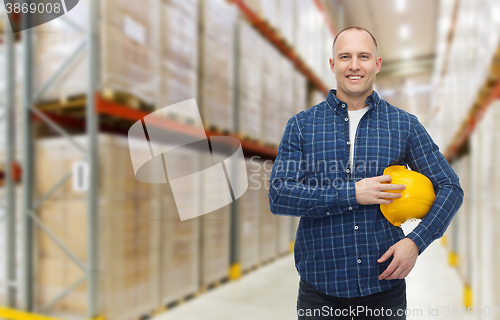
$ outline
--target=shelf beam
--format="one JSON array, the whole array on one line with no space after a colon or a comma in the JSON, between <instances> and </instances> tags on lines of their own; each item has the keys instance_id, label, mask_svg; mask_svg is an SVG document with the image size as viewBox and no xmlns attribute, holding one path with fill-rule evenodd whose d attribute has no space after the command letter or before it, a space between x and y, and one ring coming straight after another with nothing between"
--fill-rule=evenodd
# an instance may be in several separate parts
<instances>
[{"instance_id":1,"label":"shelf beam","mask_svg":"<svg viewBox=\"0 0 500 320\"><path fill-rule=\"evenodd\" d=\"M128 120L135 122L150 114L150 113L129 108L105 99L97 93L95 98L96 104L96 112L99 114L105 114ZM234 137L240 141L243 149L244 153L263 156L270 159L274 159L277 154L277 149L275 148L247 141L235 135L227 135L206 129L205 130L206 136L215 136L222 135ZM151 116L149 116L147 122L159 128L174 132L178 134L183 134L201 137L193 127L170 119Z\"/></svg>"},{"instance_id":2,"label":"shelf beam","mask_svg":"<svg viewBox=\"0 0 500 320\"><path fill-rule=\"evenodd\" d=\"M473 107L470 112L468 117L463 122L451 146L447 150L445 154L446 158L451 161L465 143L474 130L479 121L481 120L485 113L487 109L491 104L494 100L500 98L500 77L496 82L487 96L477 107Z\"/></svg>"}]
</instances>

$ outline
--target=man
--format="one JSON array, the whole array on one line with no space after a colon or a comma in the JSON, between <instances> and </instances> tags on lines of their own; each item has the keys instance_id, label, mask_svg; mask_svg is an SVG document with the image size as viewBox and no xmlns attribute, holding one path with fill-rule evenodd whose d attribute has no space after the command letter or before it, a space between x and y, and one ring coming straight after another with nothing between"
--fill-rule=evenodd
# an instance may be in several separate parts
<instances>
[{"instance_id":1,"label":"man","mask_svg":"<svg viewBox=\"0 0 500 320\"><path fill-rule=\"evenodd\" d=\"M337 90L331 90L325 101L293 116L287 123L270 178L269 201L272 214L301 217L295 240L295 262L300 278L297 308L298 319L405 319L406 299L405 278L415 265L417 257L435 240L442 236L463 201L463 193L458 178L425 129L415 116L393 106L381 99L373 89L376 74L380 71L382 60L377 54L376 40L368 30L352 26L340 32L334 40L330 67L337 79ZM402 229L393 225L382 215L379 205L391 203L394 198L400 197L402 193L386 192L392 190L404 190L405 186L392 184L390 176L383 176L384 169L393 164L406 165L430 178L436 192L436 199L430 210L415 229L405 237Z\"/></svg>"}]
</instances>

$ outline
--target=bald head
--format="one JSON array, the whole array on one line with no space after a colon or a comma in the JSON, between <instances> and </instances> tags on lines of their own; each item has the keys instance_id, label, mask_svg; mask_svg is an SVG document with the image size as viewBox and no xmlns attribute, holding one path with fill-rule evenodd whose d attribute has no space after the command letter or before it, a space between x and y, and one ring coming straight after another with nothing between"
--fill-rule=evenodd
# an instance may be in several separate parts
<instances>
[{"instance_id":1,"label":"bald head","mask_svg":"<svg viewBox=\"0 0 500 320\"><path fill-rule=\"evenodd\" d=\"M353 31L361 32L365 33L372 39L374 46L376 55L378 47L377 42L375 38L369 31L365 29L360 27L352 26L353 27L348 27L339 32L334 39L332 47L332 52L334 60L335 58L335 45L340 36L348 31L352 32Z\"/></svg>"}]
</instances>

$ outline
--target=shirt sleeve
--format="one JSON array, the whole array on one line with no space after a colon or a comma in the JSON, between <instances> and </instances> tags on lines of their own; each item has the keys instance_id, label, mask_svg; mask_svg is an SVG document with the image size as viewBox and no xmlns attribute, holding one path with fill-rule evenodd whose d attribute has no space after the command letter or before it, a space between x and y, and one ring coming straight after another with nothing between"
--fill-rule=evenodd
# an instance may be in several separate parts
<instances>
[{"instance_id":1,"label":"shirt sleeve","mask_svg":"<svg viewBox=\"0 0 500 320\"><path fill-rule=\"evenodd\" d=\"M463 202L464 193L459 183L459 179L449 163L439 149L423 126L414 115L410 115L412 127L408 139L406 158L409 167L413 170L423 174L431 180L436 194L436 198L429 211L414 230L406 236L413 240L419 248L421 253L435 240L442 236L451 222L451 221Z\"/></svg>"},{"instance_id":2,"label":"shirt sleeve","mask_svg":"<svg viewBox=\"0 0 500 320\"><path fill-rule=\"evenodd\" d=\"M278 154L273 165L269 181L269 193L268 193L271 212L276 215L284 215L309 218L317 218L357 209L359 205L356 200L355 187L355 182L351 182L345 183L340 187L332 185L324 186L311 186L307 185L305 174L307 167L302 147L302 141L303 137L297 122L296 115L288 121L278 149Z\"/></svg>"}]
</instances>

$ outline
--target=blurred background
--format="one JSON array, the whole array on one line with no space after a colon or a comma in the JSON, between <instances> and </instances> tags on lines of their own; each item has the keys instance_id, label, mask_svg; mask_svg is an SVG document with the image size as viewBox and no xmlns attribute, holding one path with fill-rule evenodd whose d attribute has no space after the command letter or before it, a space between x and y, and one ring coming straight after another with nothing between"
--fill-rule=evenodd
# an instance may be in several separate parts
<instances>
[{"instance_id":1,"label":"blurred background","mask_svg":"<svg viewBox=\"0 0 500 320\"><path fill-rule=\"evenodd\" d=\"M58 319L82 319L102 317L108 320L168 319L294 319L299 277L294 267L293 248L298 218L271 215L267 199L268 179L287 120L295 114L323 101L336 82L328 64L334 35L347 26L365 27L375 35L383 62L374 89L390 103L417 116L455 169L465 192L464 203L444 236L421 255L407 280L408 318L484 319L498 318L500 303L500 257L498 232L500 205L494 198L500 191L498 160L500 109L500 2L491 0L281 0L80 0L76 6L60 17L33 28L13 34L10 23L22 26L29 18L17 13L9 17L1 7L0 85L0 318L29 319L21 310ZM230 204L200 217L180 222L177 205L191 206L193 211L220 201L212 190L232 190L229 183L204 173L185 183L175 198L169 183L149 184L136 180L131 156L146 160L161 159L152 150L168 142L150 140L150 145L128 139L128 128L156 110L151 120L156 128L178 135L207 139L197 128L203 128L206 136L232 136L240 140L248 175L248 191ZM186 172L197 173L213 158L192 146L170 155L168 160ZM195 97L200 114L161 108ZM41 1L43 11L59 0ZM402 225L407 234L419 221Z\"/></svg>"}]
</instances>

